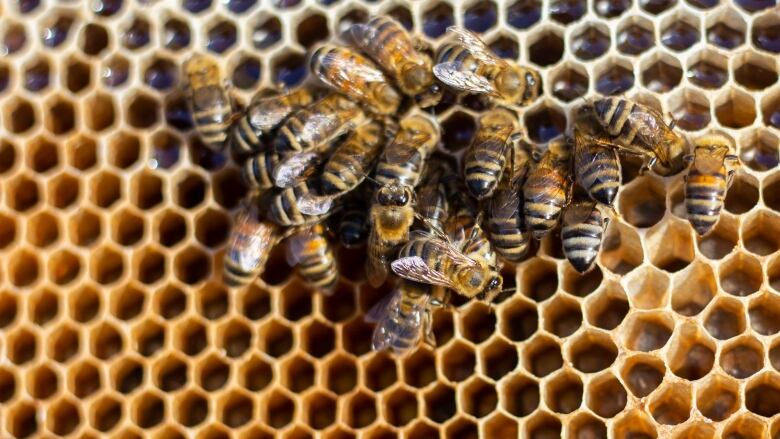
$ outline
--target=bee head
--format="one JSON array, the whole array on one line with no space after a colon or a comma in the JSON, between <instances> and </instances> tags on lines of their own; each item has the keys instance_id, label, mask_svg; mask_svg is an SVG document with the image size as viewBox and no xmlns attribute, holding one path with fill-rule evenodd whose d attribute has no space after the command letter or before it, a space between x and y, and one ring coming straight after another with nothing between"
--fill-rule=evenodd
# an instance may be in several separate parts
<instances>
[{"instance_id":1,"label":"bee head","mask_svg":"<svg viewBox=\"0 0 780 439\"><path fill-rule=\"evenodd\" d=\"M411 201L413 196L412 189L406 185L389 184L381 187L377 192L376 199L379 204L385 206L402 206L406 205Z\"/></svg>"},{"instance_id":2,"label":"bee head","mask_svg":"<svg viewBox=\"0 0 780 439\"><path fill-rule=\"evenodd\" d=\"M503 280L499 273L492 273L485 287L477 296L478 299L484 301L491 302L496 296L502 292Z\"/></svg>"},{"instance_id":3,"label":"bee head","mask_svg":"<svg viewBox=\"0 0 780 439\"><path fill-rule=\"evenodd\" d=\"M542 81L540 73L534 69L525 69L524 73L525 85L522 100L522 104L527 104L532 102L542 94Z\"/></svg>"},{"instance_id":4,"label":"bee head","mask_svg":"<svg viewBox=\"0 0 780 439\"><path fill-rule=\"evenodd\" d=\"M191 86L196 88L204 85L208 85L210 82L219 81L220 73L217 63L211 58L205 55L196 54L187 61L184 66L184 73Z\"/></svg>"}]
</instances>

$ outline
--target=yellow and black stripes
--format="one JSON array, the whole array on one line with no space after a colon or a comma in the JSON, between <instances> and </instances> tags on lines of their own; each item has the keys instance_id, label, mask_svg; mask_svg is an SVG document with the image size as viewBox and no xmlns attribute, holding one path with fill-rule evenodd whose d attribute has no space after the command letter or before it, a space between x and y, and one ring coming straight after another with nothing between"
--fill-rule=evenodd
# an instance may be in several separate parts
<instances>
[{"instance_id":1,"label":"yellow and black stripes","mask_svg":"<svg viewBox=\"0 0 780 439\"><path fill-rule=\"evenodd\" d=\"M216 149L221 149L227 140L233 111L230 99L224 89L216 85L212 85L201 88L192 90L191 103L191 108L194 125L204 143L210 147Z\"/></svg>"},{"instance_id":2,"label":"yellow and black stripes","mask_svg":"<svg viewBox=\"0 0 780 439\"><path fill-rule=\"evenodd\" d=\"M267 219L281 226L297 226L314 223L322 219L324 215L308 215L301 212L298 207L298 201L304 196L310 193L310 189L306 180L292 187L276 190L264 195L263 202L263 206L267 206L267 211L265 212Z\"/></svg>"},{"instance_id":3,"label":"yellow and black stripes","mask_svg":"<svg viewBox=\"0 0 780 439\"><path fill-rule=\"evenodd\" d=\"M722 173L711 175L702 174L693 167L685 180L685 204L689 221L699 235L703 235L710 231L718 221L724 202L727 185L725 167Z\"/></svg>"},{"instance_id":4,"label":"yellow and black stripes","mask_svg":"<svg viewBox=\"0 0 780 439\"><path fill-rule=\"evenodd\" d=\"M589 213L571 215L583 217L575 221L568 221L568 215L562 227L561 234L563 252L569 262L578 272L583 273L590 269L599 253L604 227L604 220L600 212L593 203L586 202L570 205L569 209L588 209Z\"/></svg>"},{"instance_id":5,"label":"yellow and black stripes","mask_svg":"<svg viewBox=\"0 0 780 439\"><path fill-rule=\"evenodd\" d=\"M332 195L350 191L363 181L383 149L382 125L378 123L372 122L357 129L345 142L338 146L324 166L321 178L323 194Z\"/></svg>"},{"instance_id":6,"label":"yellow and black stripes","mask_svg":"<svg viewBox=\"0 0 780 439\"><path fill-rule=\"evenodd\" d=\"M593 145L576 145L583 150L578 150L574 157L574 167L576 179L580 186L585 189L593 200L611 206L619 189L621 181L621 174L620 163L615 149Z\"/></svg>"},{"instance_id":7,"label":"yellow and black stripes","mask_svg":"<svg viewBox=\"0 0 780 439\"><path fill-rule=\"evenodd\" d=\"M340 135L361 124L365 116L356 104L343 96L331 94L309 106L292 114L279 129L273 145L276 151L282 154L286 153L307 151L323 146Z\"/></svg>"},{"instance_id":8,"label":"yellow and black stripes","mask_svg":"<svg viewBox=\"0 0 780 439\"><path fill-rule=\"evenodd\" d=\"M268 189L274 186L273 172L282 160L277 152L268 150L260 153L246 160L242 168L242 176L244 180L250 187L254 187L260 189Z\"/></svg>"},{"instance_id":9,"label":"yellow and black stripes","mask_svg":"<svg viewBox=\"0 0 780 439\"><path fill-rule=\"evenodd\" d=\"M333 287L337 278L337 273L335 260L333 251L330 244L323 234L323 229L321 224L301 231L301 244L298 251L302 252L297 255L297 266L298 272L304 281L311 286L321 290L327 290Z\"/></svg>"},{"instance_id":10,"label":"yellow and black stripes","mask_svg":"<svg viewBox=\"0 0 780 439\"><path fill-rule=\"evenodd\" d=\"M514 262L521 260L528 250L530 242L528 234L525 230L523 211L521 204L522 196L519 189L508 185L502 185L496 190L490 202L487 220L487 227L493 248L500 256L509 261Z\"/></svg>"},{"instance_id":11,"label":"yellow and black stripes","mask_svg":"<svg viewBox=\"0 0 780 439\"><path fill-rule=\"evenodd\" d=\"M524 187L524 212L526 225L535 239L540 239L547 233L555 227L559 219L561 212L567 201L567 183L563 177L553 170L545 168L536 168L529 176Z\"/></svg>"}]
</instances>

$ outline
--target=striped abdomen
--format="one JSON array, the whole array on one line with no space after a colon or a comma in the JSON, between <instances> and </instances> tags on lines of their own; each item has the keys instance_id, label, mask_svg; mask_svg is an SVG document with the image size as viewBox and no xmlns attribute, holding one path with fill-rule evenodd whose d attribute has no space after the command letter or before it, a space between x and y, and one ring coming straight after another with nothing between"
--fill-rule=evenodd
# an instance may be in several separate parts
<instances>
[{"instance_id":1,"label":"striped abdomen","mask_svg":"<svg viewBox=\"0 0 780 439\"><path fill-rule=\"evenodd\" d=\"M339 235L341 244L345 247L350 248L356 247L364 244L367 237L368 229L368 211L367 206L359 204L345 210L339 222Z\"/></svg>"},{"instance_id":2,"label":"striped abdomen","mask_svg":"<svg viewBox=\"0 0 780 439\"><path fill-rule=\"evenodd\" d=\"M492 197L487 220L489 236L493 247L498 254L508 261L517 262L525 255L529 246L529 237L525 230L523 220L523 210L521 206L521 194L517 191L509 188L499 187Z\"/></svg>"},{"instance_id":3,"label":"striped abdomen","mask_svg":"<svg viewBox=\"0 0 780 439\"><path fill-rule=\"evenodd\" d=\"M539 239L556 226L567 199L567 184L564 178L554 170L549 168L538 167L529 174L524 187L524 208L525 222L535 239Z\"/></svg>"},{"instance_id":4,"label":"striped abdomen","mask_svg":"<svg viewBox=\"0 0 780 439\"><path fill-rule=\"evenodd\" d=\"M574 168L577 182L585 189L593 200L608 205L612 205L619 188L621 180L620 164L616 150L610 148L597 146L586 146L584 150L575 155Z\"/></svg>"},{"instance_id":5,"label":"striped abdomen","mask_svg":"<svg viewBox=\"0 0 780 439\"><path fill-rule=\"evenodd\" d=\"M455 43L445 43L440 50L437 57L437 64L449 63L453 63L459 67L458 71L471 72L484 77L489 81L494 81L496 74L501 70L490 68L485 64L473 57L467 48Z\"/></svg>"},{"instance_id":6,"label":"striped abdomen","mask_svg":"<svg viewBox=\"0 0 780 439\"><path fill-rule=\"evenodd\" d=\"M444 186L438 183L430 182L429 184L423 183L421 188L418 189L417 196L416 210L420 217L425 218L430 226L440 231L444 231L446 222L448 215L448 203Z\"/></svg>"},{"instance_id":7,"label":"striped abdomen","mask_svg":"<svg viewBox=\"0 0 780 439\"><path fill-rule=\"evenodd\" d=\"M383 149L382 138L382 128L380 124L373 122L359 128L343 143L339 145L325 165L321 177L323 192L326 196L350 191L363 181Z\"/></svg>"},{"instance_id":8,"label":"striped abdomen","mask_svg":"<svg viewBox=\"0 0 780 439\"><path fill-rule=\"evenodd\" d=\"M307 234L298 262L297 267L299 273L304 281L316 288L321 289L329 289L334 285L337 278L337 274L334 256L331 246L325 237L315 228L301 232Z\"/></svg>"},{"instance_id":9,"label":"striped abdomen","mask_svg":"<svg viewBox=\"0 0 780 439\"><path fill-rule=\"evenodd\" d=\"M260 138L261 133L256 131L250 126L247 115L243 116L233 126L232 144L236 153L241 154L254 153L261 152L264 147Z\"/></svg>"},{"instance_id":10,"label":"striped abdomen","mask_svg":"<svg viewBox=\"0 0 780 439\"><path fill-rule=\"evenodd\" d=\"M435 271L446 274L451 271L452 264L449 258L442 254L440 244L435 243L429 238L417 238L410 241L401 248L398 255L398 258L417 256L423 259L428 267Z\"/></svg>"},{"instance_id":11,"label":"striped abdomen","mask_svg":"<svg viewBox=\"0 0 780 439\"><path fill-rule=\"evenodd\" d=\"M302 213L298 207L298 200L310 192L307 181L305 181L290 188L286 188L274 191L265 195L263 204L266 208L266 215L269 220L281 226L296 226L313 223L322 219L323 215L307 215Z\"/></svg>"},{"instance_id":12,"label":"striped abdomen","mask_svg":"<svg viewBox=\"0 0 780 439\"><path fill-rule=\"evenodd\" d=\"M506 137L493 135L489 138L484 138L478 134L475 140L466 153L464 160L465 165L464 170L465 184L471 195L478 199L489 197L495 189L497 184L501 177L506 161L505 153L506 147Z\"/></svg>"},{"instance_id":13,"label":"striped abdomen","mask_svg":"<svg viewBox=\"0 0 780 439\"><path fill-rule=\"evenodd\" d=\"M429 285L403 279L388 303L381 308L378 322L372 337L372 345L375 350L391 349L397 354L401 355L418 344L422 334L421 331L429 331L429 300L434 289Z\"/></svg>"},{"instance_id":14,"label":"striped abdomen","mask_svg":"<svg viewBox=\"0 0 780 439\"><path fill-rule=\"evenodd\" d=\"M255 187L261 189L268 189L274 186L273 172L281 161L278 153L274 151L264 151L248 159L244 164L242 170L242 175L245 182L251 187Z\"/></svg>"},{"instance_id":15,"label":"striped abdomen","mask_svg":"<svg viewBox=\"0 0 780 439\"><path fill-rule=\"evenodd\" d=\"M604 226L603 219L599 210L593 206L586 203L591 212L585 219L579 222L571 222L565 221L561 233L563 252L567 259L578 272L583 273L590 268L598 255L601 245Z\"/></svg>"},{"instance_id":16,"label":"striped abdomen","mask_svg":"<svg viewBox=\"0 0 780 439\"><path fill-rule=\"evenodd\" d=\"M339 95L332 94L311 105L292 114L279 129L274 142L274 149L280 153L299 152L306 151L323 146L342 134L361 124L364 119L363 113L355 103L346 98Z\"/></svg>"},{"instance_id":17,"label":"striped abdomen","mask_svg":"<svg viewBox=\"0 0 780 439\"><path fill-rule=\"evenodd\" d=\"M415 187L419 181L422 168L424 164L424 157L419 151L406 161L401 163L392 163L382 158L377 165L375 176L380 186L388 184L397 183L403 185L407 185L411 187Z\"/></svg>"},{"instance_id":18,"label":"striped abdomen","mask_svg":"<svg viewBox=\"0 0 780 439\"><path fill-rule=\"evenodd\" d=\"M230 99L222 87L215 85L210 85L191 90L191 108L194 124L203 142L210 147L216 149L221 149L224 145L228 137L228 132L231 120L232 110Z\"/></svg>"},{"instance_id":19,"label":"striped abdomen","mask_svg":"<svg viewBox=\"0 0 780 439\"><path fill-rule=\"evenodd\" d=\"M261 273L271 249L279 240L278 229L274 224L259 221L249 213L243 210L237 217L230 236L223 262L223 281L229 286L233 287L247 285Z\"/></svg>"},{"instance_id":20,"label":"striped abdomen","mask_svg":"<svg viewBox=\"0 0 780 439\"><path fill-rule=\"evenodd\" d=\"M722 209L727 188L727 181L724 167L719 173L713 175L701 174L693 167L685 180L685 204L689 221L700 236L704 235L712 229L718 220Z\"/></svg>"},{"instance_id":21,"label":"striped abdomen","mask_svg":"<svg viewBox=\"0 0 780 439\"><path fill-rule=\"evenodd\" d=\"M650 109L626 99L615 97L609 97L596 100L593 105L597 118L605 130L620 144L641 150L646 154L654 153L654 144L645 136L641 135L639 131L642 127L640 120L659 119L652 114ZM663 125L663 120L657 120L657 123Z\"/></svg>"}]
</instances>

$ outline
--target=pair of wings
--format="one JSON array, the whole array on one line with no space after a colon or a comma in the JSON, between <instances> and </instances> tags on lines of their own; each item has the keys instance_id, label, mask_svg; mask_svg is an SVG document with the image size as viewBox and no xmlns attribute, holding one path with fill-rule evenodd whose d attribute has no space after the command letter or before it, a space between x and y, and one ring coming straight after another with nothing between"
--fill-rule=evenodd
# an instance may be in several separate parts
<instances>
[{"instance_id":1,"label":"pair of wings","mask_svg":"<svg viewBox=\"0 0 780 439\"><path fill-rule=\"evenodd\" d=\"M430 285L442 286L448 288L455 288L454 284L447 274L433 269L426 263L424 259L418 256L408 256L397 259L391 263L391 268L395 274L405 279L414 281ZM450 259L454 264L464 266L475 266L477 263L463 254L460 250L456 249L450 242L438 237L433 237L425 232L415 231L410 241L409 246L416 239L422 239L426 240L426 245L431 245L435 247L434 252L442 257Z\"/></svg>"},{"instance_id":2,"label":"pair of wings","mask_svg":"<svg viewBox=\"0 0 780 439\"><path fill-rule=\"evenodd\" d=\"M327 71L323 73L317 72L317 76L325 83L339 90L358 96L363 100L370 102L371 96L367 87L361 86L361 84L380 83L387 83L388 79L370 60L354 53L350 56L345 52L349 50L340 48L321 55L320 62Z\"/></svg>"},{"instance_id":3,"label":"pair of wings","mask_svg":"<svg viewBox=\"0 0 780 439\"><path fill-rule=\"evenodd\" d=\"M279 238L277 229L275 225L257 220L251 212L243 211L236 217L235 225L228 242L227 248L232 257L231 257L244 271L251 271L257 267Z\"/></svg>"},{"instance_id":4,"label":"pair of wings","mask_svg":"<svg viewBox=\"0 0 780 439\"><path fill-rule=\"evenodd\" d=\"M433 73L436 78L445 84L453 88L464 92L497 95L497 90L491 82L484 77L469 71L463 70L459 64L454 62L437 63L433 68ZM468 51L475 59L484 64L497 66L506 65L505 61L494 55L486 44L475 34L465 29L453 26L449 26L447 31L455 40L458 44Z\"/></svg>"},{"instance_id":5,"label":"pair of wings","mask_svg":"<svg viewBox=\"0 0 780 439\"><path fill-rule=\"evenodd\" d=\"M386 295L369 310L365 317L365 321L377 323L372 336L372 346L375 351L380 351L386 349L391 349L397 354L402 354L405 349L417 344L421 336L421 329L430 297L427 293L413 303L409 309L401 312L403 293L400 287L390 294Z\"/></svg>"}]
</instances>

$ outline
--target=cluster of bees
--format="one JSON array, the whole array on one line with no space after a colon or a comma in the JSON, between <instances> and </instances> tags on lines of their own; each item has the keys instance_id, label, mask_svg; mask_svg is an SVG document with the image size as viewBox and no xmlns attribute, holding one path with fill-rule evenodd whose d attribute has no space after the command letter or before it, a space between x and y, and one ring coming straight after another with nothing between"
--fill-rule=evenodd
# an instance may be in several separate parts
<instances>
[{"instance_id":1,"label":"cluster of bees","mask_svg":"<svg viewBox=\"0 0 780 439\"><path fill-rule=\"evenodd\" d=\"M666 176L681 171L689 161L693 162L686 184L686 204L691 222L699 234L708 232L717 221L731 174L728 138L714 134L698 140L693 155L686 155L686 143L655 109L617 96L588 101L579 109L571 136L554 140L544 148L527 142L516 112L542 95L541 77L537 71L497 57L475 34L455 26L448 29L449 38L435 54L414 39L399 23L388 17L376 17L350 28L351 46L324 44L309 54L309 69L320 87L308 85L271 95L258 94L243 110L237 111L215 60L195 54L184 67L193 120L204 142L218 150L230 144L236 154L246 158L242 173L252 189L236 219L224 261L224 281L233 287L248 284L261 272L272 247L284 240L289 261L307 283L327 294L338 279L332 241L347 247L367 246L365 269L369 282L378 287L392 272L401 279L395 291L377 304L366 316L377 323L373 339L374 348L403 352L423 339L431 343L430 309L448 304L451 293L489 302L504 291L500 268L503 261L521 261L533 243L560 225L564 254L578 272L590 270L599 252L604 229L620 185L621 173L618 153L642 156L645 168ZM490 105L481 115L474 137L461 162L436 152L443 137L432 111L446 90L459 96L476 94Z\"/></svg>"}]
</instances>

